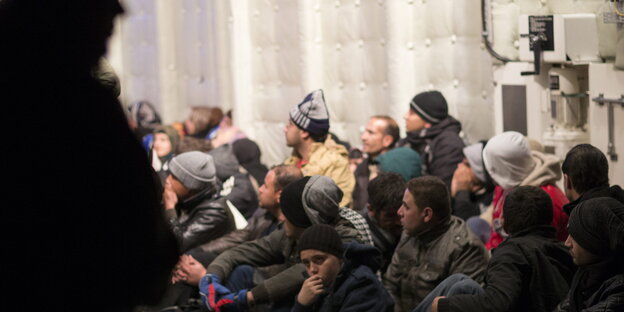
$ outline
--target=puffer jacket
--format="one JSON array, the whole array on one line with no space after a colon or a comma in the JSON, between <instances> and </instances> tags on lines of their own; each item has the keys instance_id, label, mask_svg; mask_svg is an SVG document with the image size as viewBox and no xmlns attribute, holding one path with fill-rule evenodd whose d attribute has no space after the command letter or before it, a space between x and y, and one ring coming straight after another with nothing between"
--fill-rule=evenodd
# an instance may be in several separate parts
<instances>
[{"instance_id":1,"label":"puffer jacket","mask_svg":"<svg viewBox=\"0 0 624 312\"><path fill-rule=\"evenodd\" d=\"M351 203L352 195L355 185L355 177L349 168L348 155L347 149L342 145L338 144L329 136L323 143L317 142L312 144L310 151L309 162L301 164L301 158L295 152L283 163L287 165L294 165L300 168L304 176L320 175L329 177L334 181L343 192L343 196L340 202L340 207L348 207Z\"/></svg>"},{"instance_id":2,"label":"puffer jacket","mask_svg":"<svg viewBox=\"0 0 624 312\"><path fill-rule=\"evenodd\" d=\"M175 208L175 216L169 209L167 212L172 229L180 244L180 252L185 252L211 240L222 236L234 230L235 230L234 218L226 204L226 198L217 196L213 191L198 194L191 198L183 202L179 202Z\"/></svg>"},{"instance_id":3,"label":"puffer jacket","mask_svg":"<svg viewBox=\"0 0 624 312\"><path fill-rule=\"evenodd\" d=\"M407 138L400 143L401 146L407 143L420 155L422 172L423 175L431 175L436 176L443 180L450 189L453 174L459 163L464 160L463 149L465 145L463 141L459 136L461 129L461 123L451 116L447 118L429 128L424 129L407 133Z\"/></svg>"},{"instance_id":4,"label":"puffer jacket","mask_svg":"<svg viewBox=\"0 0 624 312\"><path fill-rule=\"evenodd\" d=\"M248 221L247 226L243 229L231 232L221 237L208 242L199 246L202 251L219 254L229 249L237 246L245 242L251 241L262 237L279 228L280 223L271 213L263 209L258 209Z\"/></svg>"},{"instance_id":5,"label":"puffer jacket","mask_svg":"<svg viewBox=\"0 0 624 312\"><path fill-rule=\"evenodd\" d=\"M520 186L530 185L539 187L549 194L553 205L553 220L551 224L557 231L556 238L564 242L568 234L567 230L568 216L563 210L563 206L569 202L565 195L555 184L561 177L560 161L556 156L548 155L539 152L533 151L532 156L536 164L534 170L521 182ZM496 248L507 236L503 228L503 207L506 196L513 188L505 190L497 185L494 192L493 207L492 230L490 238L486 245L488 249Z\"/></svg>"},{"instance_id":6,"label":"puffer jacket","mask_svg":"<svg viewBox=\"0 0 624 312\"><path fill-rule=\"evenodd\" d=\"M206 272L217 275L221 281L225 281L229 275L237 266L245 264L255 267L261 267L278 264L284 264L287 269L276 275L265 280L251 290L256 303L274 302L289 296L294 296L301 286L304 280L305 267L301 262L296 248L297 240L287 236L284 230L280 229L262 238L244 244L224 252L212 262ZM338 187L330 178L323 176L312 176L304 188L302 196L302 201L306 214L313 224L329 224L334 226L344 243L355 241L359 243L365 243L365 239L352 223L340 216L338 203L340 199L341 192Z\"/></svg>"},{"instance_id":7,"label":"puffer jacket","mask_svg":"<svg viewBox=\"0 0 624 312\"><path fill-rule=\"evenodd\" d=\"M451 311L519 311L550 312L564 299L568 291L570 283L576 269L568 250L562 243L555 238L555 230L550 226L539 226L526 229L510 237L492 251L492 257L488 265L485 280L484 292L476 295L454 295L438 301L438 311L442 312Z\"/></svg>"},{"instance_id":8,"label":"puffer jacket","mask_svg":"<svg viewBox=\"0 0 624 312\"><path fill-rule=\"evenodd\" d=\"M489 256L482 242L472 233L463 220L452 215L449 220L431 230L416 236L410 236L404 233L394 253L391 263L384 276L384 284L391 294L395 301L395 311L410 311L418 305L424 297L442 281L452 274L462 273L481 283L483 279Z\"/></svg>"},{"instance_id":9,"label":"puffer jacket","mask_svg":"<svg viewBox=\"0 0 624 312\"><path fill-rule=\"evenodd\" d=\"M561 302L555 311L558 312L570 311L603 312L609 312L624 311L624 269L621 263L610 259L609 260L584 267L579 268L576 273L566 299Z\"/></svg>"},{"instance_id":10,"label":"puffer jacket","mask_svg":"<svg viewBox=\"0 0 624 312\"><path fill-rule=\"evenodd\" d=\"M389 312L394 310L394 302L383 285L378 279L375 273L380 268L380 253L376 248L369 246L355 243L351 243L344 246L344 264L341 271L337 277L332 290L326 295L318 299L315 303L308 306L301 305L297 301L291 312L314 311L341 311L345 312L350 311L385 311Z\"/></svg>"}]
</instances>

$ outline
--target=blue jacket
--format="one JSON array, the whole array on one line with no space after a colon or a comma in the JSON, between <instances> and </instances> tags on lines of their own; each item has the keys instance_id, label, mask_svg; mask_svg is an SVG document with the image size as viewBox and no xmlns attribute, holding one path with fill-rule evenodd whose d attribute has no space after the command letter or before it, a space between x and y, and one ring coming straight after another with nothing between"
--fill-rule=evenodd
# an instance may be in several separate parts
<instances>
[{"instance_id":1,"label":"blue jacket","mask_svg":"<svg viewBox=\"0 0 624 312\"><path fill-rule=\"evenodd\" d=\"M336 280L334 288L326 295L318 299L316 303L305 307L297 302L290 312L311 311L394 311L394 304L393 300L380 281L375 273L381 267L381 255L378 249L374 247L357 243L344 244L345 250L344 256L345 262Z\"/></svg>"}]
</instances>

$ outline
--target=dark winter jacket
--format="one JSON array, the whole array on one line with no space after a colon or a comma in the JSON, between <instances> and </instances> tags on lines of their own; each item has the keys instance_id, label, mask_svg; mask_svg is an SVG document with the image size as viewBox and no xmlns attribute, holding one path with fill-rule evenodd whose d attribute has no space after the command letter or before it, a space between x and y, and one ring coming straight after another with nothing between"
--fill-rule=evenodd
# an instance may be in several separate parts
<instances>
[{"instance_id":1,"label":"dark winter jacket","mask_svg":"<svg viewBox=\"0 0 624 312\"><path fill-rule=\"evenodd\" d=\"M257 239L267 235L281 227L279 221L269 212L263 209L258 209L248 221L247 226L243 229L231 232L221 237L208 242L199 246L200 249L205 252L211 252L219 254L229 249L237 246L243 243Z\"/></svg>"},{"instance_id":2,"label":"dark winter jacket","mask_svg":"<svg viewBox=\"0 0 624 312\"><path fill-rule=\"evenodd\" d=\"M234 219L226 203L226 198L214 195L214 192L208 192L203 194L199 194L189 200L177 203L174 216L171 212L168 212L172 229L180 244L180 251L183 252L220 237L234 230L235 228Z\"/></svg>"},{"instance_id":3,"label":"dark winter jacket","mask_svg":"<svg viewBox=\"0 0 624 312\"><path fill-rule=\"evenodd\" d=\"M579 198L563 206L563 209L567 215L570 215L572 211L577 205L586 200L594 198L603 197L610 197L624 203L624 191L620 186L616 185L609 187L605 185L588 190L582 194Z\"/></svg>"},{"instance_id":4,"label":"dark winter jacket","mask_svg":"<svg viewBox=\"0 0 624 312\"><path fill-rule=\"evenodd\" d=\"M367 214L363 217L367 222L373 239L374 245L381 253L381 262L380 271L382 274L385 273L391 261L396 247L400 239L400 235L396 236L389 232L381 228L375 220L371 218Z\"/></svg>"},{"instance_id":5,"label":"dark winter jacket","mask_svg":"<svg viewBox=\"0 0 624 312\"><path fill-rule=\"evenodd\" d=\"M407 137L402 143L404 146L407 142L421 157L423 175L432 175L441 178L447 185L450 188L452 177L457 166L464 159L463 150L465 146L463 141L459 136L461 129L461 123L451 116L450 116L429 128L425 128L421 130L407 133Z\"/></svg>"},{"instance_id":6,"label":"dark winter jacket","mask_svg":"<svg viewBox=\"0 0 624 312\"><path fill-rule=\"evenodd\" d=\"M354 173L355 177L355 186L353 192L353 198L352 209L362 214L365 214L368 201L368 190L367 190L371 174L371 167L376 170L376 164L369 158L365 158L356 168Z\"/></svg>"},{"instance_id":7,"label":"dark winter jacket","mask_svg":"<svg viewBox=\"0 0 624 312\"><path fill-rule=\"evenodd\" d=\"M492 203L494 191L483 188L481 192L473 193L467 190L462 190L458 191L453 199L453 215L462 218L464 221L473 216L477 216L487 209L488 206Z\"/></svg>"},{"instance_id":8,"label":"dark winter jacket","mask_svg":"<svg viewBox=\"0 0 624 312\"><path fill-rule=\"evenodd\" d=\"M384 284L395 300L395 311L410 311L419 304L424 297L442 281L452 274L462 273L467 275L479 283L482 282L489 256L482 242L475 236L461 219L452 216L447 222L439 225L433 229L418 236L410 236L404 233L396 249L389 267L384 276Z\"/></svg>"},{"instance_id":9,"label":"dark winter jacket","mask_svg":"<svg viewBox=\"0 0 624 312\"><path fill-rule=\"evenodd\" d=\"M624 268L621 262L610 260L579 268L575 275L567 297L561 303L555 311L559 312L567 311L608 312L624 311Z\"/></svg>"},{"instance_id":10,"label":"dark winter jacket","mask_svg":"<svg viewBox=\"0 0 624 312\"><path fill-rule=\"evenodd\" d=\"M307 306L301 305L297 301L291 312L318 311L326 312L333 311L372 311L389 312L393 311L394 303L391 297L377 277L375 273L380 268L380 255L378 250L371 246L354 243L345 245L344 264L336 280L332 290L326 295L318 299L314 304Z\"/></svg>"},{"instance_id":11,"label":"dark winter jacket","mask_svg":"<svg viewBox=\"0 0 624 312\"><path fill-rule=\"evenodd\" d=\"M539 226L522 232L510 237L493 250L491 259L488 265L485 280L484 292L477 295L455 295L438 301L438 311L451 311L552 311L562 299L566 296L575 268L567 248L555 238L555 229L550 226Z\"/></svg>"}]
</instances>

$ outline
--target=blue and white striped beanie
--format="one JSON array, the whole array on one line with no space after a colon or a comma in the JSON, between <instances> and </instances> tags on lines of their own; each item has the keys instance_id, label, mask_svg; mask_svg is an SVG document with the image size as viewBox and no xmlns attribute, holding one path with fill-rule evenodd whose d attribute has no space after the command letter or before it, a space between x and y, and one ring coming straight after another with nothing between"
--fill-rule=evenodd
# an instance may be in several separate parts
<instances>
[{"instance_id":1,"label":"blue and white striped beanie","mask_svg":"<svg viewBox=\"0 0 624 312\"><path fill-rule=\"evenodd\" d=\"M303 130L313 134L324 134L328 132L330 127L328 110L324 98L323 91L320 89L312 92L306 96L302 102L291 109L290 113L290 117L293 123Z\"/></svg>"}]
</instances>

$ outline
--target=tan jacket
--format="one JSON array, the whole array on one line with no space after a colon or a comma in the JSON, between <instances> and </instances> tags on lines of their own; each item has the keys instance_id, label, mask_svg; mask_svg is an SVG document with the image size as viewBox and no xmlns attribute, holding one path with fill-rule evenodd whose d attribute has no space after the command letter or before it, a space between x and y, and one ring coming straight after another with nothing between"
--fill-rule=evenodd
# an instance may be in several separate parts
<instances>
[{"instance_id":1,"label":"tan jacket","mask_svg":"<svg viewBox=\"0 0 624 312\"><path fill-rule=\"evenodd\" d=\"M340 207L348 207L351 203L353 190L355 186L355 177L349 168L348 153L347 149L343 145L337 144L329 135L324 143L317 142L312 144L309 161L300 168L304 176L321 175L331 178L343 192L343 197L340 203ZM301 159L294 151L292 155L284 161L284 164L296 166Z\"/></svg>"},{"instance_id":2,"label":"tan jacket","mask_svg":"<svg viewBox=\"0 0 624 312\"><path fill-rule=\"evenodd\" d=\"M447 223L438 227L419 236L409 236L404 233L396 249L391 262L384 276L384 284L395 301L395 311L412 311L431 290L450 275L460 273L467 275L479 283L483 281L489 255L483 243L471 232L462 219L452 216Z\"/></svg>"}]
</instances>

